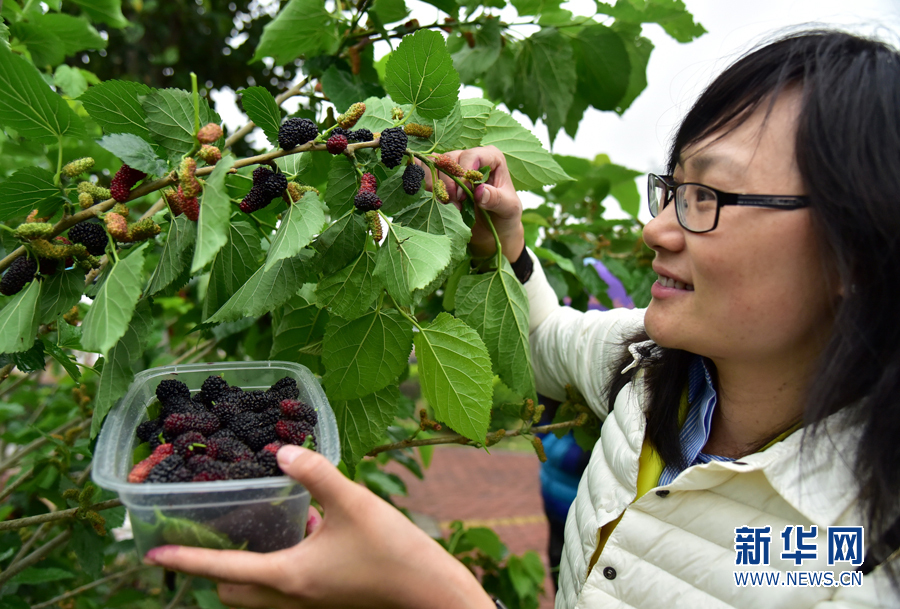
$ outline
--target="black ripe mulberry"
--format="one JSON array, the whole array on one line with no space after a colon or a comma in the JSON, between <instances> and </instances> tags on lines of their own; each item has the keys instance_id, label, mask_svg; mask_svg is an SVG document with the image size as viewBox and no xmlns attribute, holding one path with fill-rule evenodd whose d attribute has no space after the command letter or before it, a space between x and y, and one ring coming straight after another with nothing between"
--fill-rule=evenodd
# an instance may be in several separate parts
<instances>
[{"instance_id":1,"label":"black ripe mulberry","mask_svg":"<svg viewBox=\"0 0 900 609\"><path fill-rule=\"evenodd\" d=\"M230 387L226 381L222 377L211 375L201 384L201 392L197 395L201 396L202 403L210 404L215 401L222 399L227 391Z\"/></svg>"},{"instance_id":2,"label":"black ripe mulberry","mask_svg":"<svg viewBox=\"0 0 900 609\"><path fill-rule=\"evenodd\" d=\"M290 118L283 124L279 130L278 137L279 146L285 150L290 150L298 146L306 143L316 138L318 134L318 129L313 121L309 119Z\"/></svg>"},{"instance_id":3,"label":"black ripe mulberry","mask_svg":"<svg viewBox=\"0 0 900 609\"><path fill-rule=\"evenodd\" d=\"M245 460L233 463L228 466L228 471L230 475L230 479L248 479L265 477L269 474L269 470L255 460Z\"/></svg>"},{"instance_id":4,"label":"black ripe mulberry","mask_svg":"<svg viewBox=\"0 0 900 609\"><path fill-rule=\"evenodd\" d=\"M261 412L269 408L278 406L278 401L272 396L263 391L245 391L239 398L238 403L242 410L246 411Z\"/></svg>"},{"instance_id":5,"label":"black ripe mulberry","mask_svg":"<svg viewBox=\"0 0 900 609\"><path fill-rule=\"evenodd\" d=\"M318 416L315 408L299 400L285 399L280 404L281 412L285 419L296 420L303 420L307 421L314 426L318 421Z\"/></svg>"},{"instance_id":6,"label":"black ripe mulberry","mask_svg":"<svg viewBox=\"0 0 900 609\"><path fill-rule=\"evenodd\" d=\"M21 291L25 284L32 280L37 270L37 263L32 259L27 256L20 256L12 262L0 281L0 293L7 296L11 296Z\"/></svg>"},{"instance_id":7,"label":"black ripe mulberry","mask_svg":"<svg viewBox=\"0 0 900 609\"><path fill-rule=\"evenodd\" d=\"M152 419L154 420L149 420L142 423L137 427L136 434L139 439L143 442L149 442L154 437L158 435L162 429L162 421L159 419Z\"/></svg>"},{"instance_id":8,"label":"black ripe mulberry","mask_svg":"<svg viewBox=\"0 0 900 609\"><path fill-rule=\"evenodd\" d=\"M161 381L157 386L155 393L160 402L164 403L178 397L190 399L191 395L190 390L186 384L181 381L171 379L167 379Z\"/></svg>"},{"instance_id":9,"label":"black ripe mulberry","mask_svg":"<svg viewBox=\"0 0 900 609\"><path fill-rule=\"evenodd\" d=\"M144 172L131 168L127 164L123 164L111 181L110 186L110 191L112 196L116 201L121 202L127 201L130 195L131 188L139 181L147 177Z\"/></svg>"},{"instance_id":10,"label":"black ripe mulberry","mask_svg":"<svg viewBox=\"0 0 900 609\"><path fill-rule=\"evenodd\" d=\"M359 142L371 142L374 138L372 133L369 129L362 128L352 131L347 134L348 141Z\"/></svg>"},{"instance_id":11,"label":"black ripe mulberry","mask_svg":"<svg viewBox=\"0 0 900 609\"><path fill-rule=\"evenodd\" d=\"M101 224L93 222L81 222L71 227L68 232L68 238L74 243L84 245L87 250L91 255L98 256L103 254L109 241L105 230Z\"/></svg>"},{"instance_id":12,"label":"black ripe mulberry","mask_svg":"<svg viewBox=\"0 0 900 609\"><path fill-rule=\"evenodd\" d=\"M267 166L261 165L256 168L252 173L253 185L256 186L262 186L274 172Z\"/></svg>"},{"instance_id":13,"label":"black ripe mulberry","mask_svg":"<svg viewBox=\"0 0 900 609\"><path fill-rule=\"evenodd\" d=\"M380 208L382 204L382 202L375 192L359 190L355 197L354 202L356 209L363 212L376 210Z\"/></svg>"},{"instance_id":14,"label":"black ripe mulberry","mask_svg":"<svg viewBox=\"0 0 900 609\"><path fill-rule=\"evenodd\" d=\"M281 173L273 173L261 187L262 193L267 199L266 205L271 202L271 200L282 195L286 189L288 184L286 176Z\"/></svg>"},{"instance_id":15,"label":"black ripe mulberry","mask_svg":"<svg viewBox=\"0 0 900 609\"><path fill-rule=\"evenodd\" d=\"M163 483L185 481L190 481L192 476L185 477L184 471L184 461L182 457L176 454L167 457L153 468L150 472L145 481L148 483Z\"/></svg>"},{"instance_id":16,"label":"black ripe mulberry","mask_svg":"<svg viewBox=\"0 0 900 609\"><path fill-rule=\"evenodd\" d=\"M276 396L279 402L284 399L297 399L299 395L299 389L296 380L290 377L283 377L271 386L267 391Z\"/></svg>"},{"instance_id":17,"label":"black ripe mulberry","mask_svg":"<svg viewBox=\"0 0 900 609\"><path fill-rule=\"evenodd\" d=\"M168 415L164 422L164 430L167 437L177 437L186 432L191 431L196 431L206 436L213 434L219 429L219 421L213 414L202 412L194 413L176 413Z\"/></svg>"},{"instance_id":18,"label":"black ripe mulberry","mask_svg":"<svg viewBox=\"0 0 900 609\"><path fill-rule=\"evenodd\" d=\"M173 443L175 453L181 456L185 459L190 459L193 455L205 454L207 440L203 435L195 431L191 431L183 434L176 438Z\"/></svg>"},{"instance_id":19,"label":"black ripe mulberry","mask_svg":"<svg viewBox=\"0 0 900 609\"><path fill-rule=\"evenodd\" d=\"M333 133L326 143L326 150L333 155L337 155L343 153L346 149L348 145L348 140L346 136L340 134L334 135Z\"/></svg>"},{"instance_id":20,"label":"black ripe mulberry","mask_svg":"<svg viewBox=\"0 0 900 609\"><path fill-rule=\"evenodd\" d=\"M283 473L278 465L275 452L271 452L265 448L256 454L256 462L263 467L266 476L279 476Z\"/></svg>"},{"instance_id":21,"label":"black ripe mulberry","mask_svg":"<svg viewBox=\"0 0 900 609\"><path fill-rule=\"evenodd\" d=\"M245 213L252 213L267 206L272 199L266 197L262 190L263 186L253 186L239 205L240 209Z\"/></svg>"},{"instance_id":22,"label":"black ripe mulberry","mask_svg":"<svg viewBox=\"0 0 900 609\"><path fill-rule=\"evenodd\" d=\"M416 194L421 189L421 184L425 176L424 169L418 165L414 164L408 164L405 169L402 178L402 185L403 189L407 194L412 195Z\"/></svg>"},{"instance_id":23,"label":"black ripe mulberry","mask_svg":"<svg viewBox=\"0 0 900 609\"><path fill-rule=\"evenodd\" d=\"M288 443L299 445L303 444L307 437L313 435L313 427L308 422L302 421L290 421L284 420L275 425L275 430L279 438Z\"/></svg>"},{"instance_id":24,"label":"black ripe mulberry","mask_svg":"<svg viewBox=\"0 0 900 609\"><path fill-rule=\"evenodd\" d=\"M389 168L394 168L398 166L406 152L408 138L402 127L396 127L383 130L380 138L381 156L381 160L384 165Z\"/></svg>"}]
</instances>

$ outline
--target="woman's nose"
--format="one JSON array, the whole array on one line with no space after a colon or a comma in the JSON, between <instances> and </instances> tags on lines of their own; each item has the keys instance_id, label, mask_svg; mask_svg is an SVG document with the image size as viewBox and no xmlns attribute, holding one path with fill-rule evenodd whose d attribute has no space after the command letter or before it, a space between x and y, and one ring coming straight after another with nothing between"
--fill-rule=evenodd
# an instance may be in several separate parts
<instances>
[{"instance_id":1,"label":"woman's nose","mask_svg":"<svg viewBox=\"0 0 900 609\"><path fill-rule=\"evenodd\" d=\"M685 231L678 222L674 201L670 201L651 221L646 224L643 230L643 237L646 244L655 251L666 250L674 252L679 251L684 247L684 235Z\"/></svg>"}]
</instances>

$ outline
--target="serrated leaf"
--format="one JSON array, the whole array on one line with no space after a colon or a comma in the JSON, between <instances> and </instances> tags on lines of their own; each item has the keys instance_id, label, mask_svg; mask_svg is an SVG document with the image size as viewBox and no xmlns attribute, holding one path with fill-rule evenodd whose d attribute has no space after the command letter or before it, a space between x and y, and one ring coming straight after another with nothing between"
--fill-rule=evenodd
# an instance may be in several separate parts
<instances>
[{"instance_id":1,"label":"serrated leaf","mask_svg":"<svg viewBox=\"0 0 900 609\"><path fill-rule=\"evenodd\" d=\"M91 577L96 579L101 577L104 563L105 540L84 523L79 523L73 526L71 540L68 546L75 554L79 566Z\"/></svg>"},{"instance_id":2,"label":"serrated leaf","mask_svg":"<svg viewBox=\"0 0 900 609\"><path fill-rule=\"evenodd\" d=\"M41 568L31 567L15 575L8 583L11 585L19 584L32 585L58 581L75 577L73 573L62 569L53 567L47 568Z\"/></svg>"},{"instance_id":3,"label":"serrated leaf","mask_svg":"<svg viewBox=\"0 0 900 609\"><path fill-rule=\"evenodd\" d=\"M412 115L410 122L426 125L432 127L434 131L431 137L427 141L414 136L409 138L408 148L422 152L432 150L436 152L444 152L459 149L461 143L459 139L462 132L462 116L459 102L457 102L450 113L442 119L425 119L416 112Z\"/></svg>"},{"instance_id":4,"label":"serrated leaf","mask_svg":"<svg viewBox=\"0 0 900 609\"><path fill-rule=\"evenodd\" d=\"M486 132L481 141L482 146L495 145L506 157L510 173L517 190L530 190L564 181L571 180L549 153L542 146L537 138L507 113L494 108L491 112L486 125Z\"/></svg>"},{"instance_id":5,"label":"serrated leaf","mask_svg":"<svg viewBox=\"0 0 900 609\"><path fill-rule=\"evenodd\" d=\"M394 309L382 309L373 311L350 321L333 316L328 324L323 342L323 361L326 371L323 381L329 400L358 398L385 387L398 377L407 364L412 345L413 324Z\"/></svg>"},{"instance_id":6,"label":"serrated leaf","mask_svg":"<svg viewBox=\"0 0 900 609\"><path fill-rule=\"evenodd\" d=\"M423 0L427 3L439 9L452 17L456 18L459 13L459 6L455 0Z\"/></svg>"},{"instance_id":7,"label":"serrated leaf","mask_svg":"<svg viewBox=\"0 0 900 609\"><path fill-rule=\"evenodd\" d=\"M543 247L536 247L532 249L537 257L546 260L554 262L556 264L562 269L574 275L578 274L572 262L572 261L566 258L554 251Z\"/></svg>"},{"instance_id":8,"label":"serrated leaf","mask_svg":"<svg viewBox=\"0 0 900 609\"><path fill-rule=\"evenodd\" d=\"M481 98L469 98L460 100L460 108L463 119L461 132L459 136L460 147L468 149L480 146L482 138L486 131L486 124L494 105L493 103L488 100Z\"/></svg>"},{"instance_id":9,"label":"serrated leaf","mask_svg":"<svg viewBox=\"0 0 900 609\"><path fill-rule=\"evenodd\" d=\"M517 60L516 74L521 78L522 86L516 88L520 109L534 121L544 117L552 141L565 123L566 117L573 100L578 76L576 72L571 45L556 28L542 28L540 31L522 41Z\"/></svg>"},{"instance_id":10,"label":"serrated leaf","mask_svg":"<svg viewBox=\"0 0 900 609\"><path fill-rule=\"evenodd\" d=\"M54 74L54 86L62 90L65 95L71 98L77 98L87 90L88 86L87 80L81 70L77 68L73 68L65 64L61 64L56 67Z\"/></svg>"},{"instance_id":11,"label":"serrated leaf","mask_svg":"<svg viewBox=\"0 0 900 609\"><path fill-rule=\"evenodd\" d=\"M58 272L45 281L42 289L40 307L40 319L41 323L49 324L66 313L80 301L84 288L84 276L76 271L70 272Z\"/></svg>"},{"instance_id":12,"label":"serrated leaf","mask_svg":"<svg viewBox=\"0 0 900 609\"><path fill-rule=\"evenodd\" d=\"M362 255L342 270L319 281L316 288L316 300L319 307L328 308L336 315L347 320L353 320L366 313L370 308L380 290L380 283L374 278L375 256L374 252L364 252Z\"/></svg>"},{"instance_id":13,"label":"serrated leaf","mask_svg":"<svg viewBox=\"0 0 900 609\"><path fill-rule=\"evenodd\" d=\"M339 112L345 110L355 103L374 95L384 95L384 91L378 83L368 80L361 74L355 75L348 71L341 70L333 65L326 70L321 79L323 92L334 105Z\"/></svg>"},{"instance_id":14,"label":"serrated leaf","mask_svg":"<svg viewBox=\"0 0 900 609\"><path fill-rule=\"evenodd\" d=\"M332 274L344 267L352 260L358 257L364 248L367 236L367 226L365 218L357 213L351 212L338 219L319 236L314 243L314 247L319 254L320 271L325 275Z\"/></svg>"},{"instance_id":15,"label":"serrated leaf","mask_svg":"<svg viewBox=\"0 0 900 609\"><path fill-rule=\"evenodd\" d=\"M357 399L330 401L337 420L342 459L349 471L351 480L355 475L356 464L373 448L378 444L385 435L386 429L393 421L399 408L400 393L396 387L388 386L381 390Z\"/></svg>"},{"instance_id":16,"label":"serrated leaf","mask_svg":"<svg viewBox=\"0 0 900 609\"><path fill-rule=\"evenodd\" d=\"M642 2L626 1L618 1L613 7L602 2L596 2L598 12L604 14L612 16L621 21L631 23L659 23L668 34L678 42L687 43L707 32L702 25L694 23L692 14L686 10L683 0L647 0Z\"/></svg>"},{"instance_id":17,"label":"serrated leaf","mask_svg":"<svg viewBox=\"0 0 900 609\"><path fill-rule=\"evenodd\" d=\"M415 110L425 118L438 119L448 115L458 100L460 81L443 38L439 33L423 29L410 36L404 37L396 50L392 53L387 65L385 89L395 102L412 104Z\"/></svg>"},{"instance_id":18,"label":"serrated leaf","mask_svg":"<svg viewBox=\"0 0 900 609\"><path fill-rule=\"evenodd\" d=\"M631 62L623 39L617 32L606 26L599 24L594 24L581 30L571 41L577 63L578 75L578 94L598 110L613 110L618 107L628 88L631 75Z\"/></svg>"},{"instance_id":19,"label":"serrated leaf","mask_svg":"<svg viewBox=\"0 0 900 609\"><path fill-rule=\"evenodd\" d=\"M469 40L460 34L451 35L448 39L447 46L453 60L453 64L459 75L461 82L467 84L475 84L498 59L501 49L501 31L499 19L487 19L472 34L473 46L469 46Z\"/></svg>"},{"instance_id":20,"label":"serrated leaf","mask_svg":"<svg viewBox=\"0 0 900 609\"><path fill-rule=\"evenodd\" d=\"M114 265L100 289L83 321L82 344L85 350L105 354L124 336L141 293L142 281L142 271L146 242L127 257Z\"/></svg>"},{"instance_id":21,"label":"serrated leaf","mask_svg":"<svg viewBox=\"0 0 900 609\"><path fill-rule=\"evenodd\" d=\"M381 212L389 217L397 213L429 195L422 187L416 195L408 195L403 189L403 177L404 167L388 169L379 163L372 170L378 181L378 195L382 202Z\"/></svg>"},{"instance_id":22,"label":"serrated leaf","mask_svg":"<svg viewBox=\"0 0 900 609\"><path fill-rule=\"evenodd\" d=\"M101 127L107 133L130 133L149 141L151 136L146 124L146 114L138 97L150 95L154 90L143 84L129 81L109 80L89 88L79 99L88 113Z\"/></svg>"},{"instance_id":23,"label":"serrated leaf","mask_svg":"<svg viewBox=\"0 0 900 609\"><path fill-rule=\"evenodd\" d=\"M13 353L4 353L0 354L0 365L14 364L21 372L26 373L34 372L40 370L44 370L46 365L44 343L40 340L35 340L29 349Z\"/></svg>"},{"instance_id":24,"label":"serrated leaf","mask_svg":"<svg viewBox=\"0 0 900 609\"><path fill-rule=\"evenodd\" d=\"M155 295L170 286L184 271L188 264L189 255L196 240L196 225L182 214L176 218L170 223L164 246L157 265L150 279L147 291L149 295Z\"/></svg>"},{"instance_id":25,"label":"serrated leaf","mask_svg":"<svg viewBox=\"0 0 900 609\"><path fill-rule=\"evenodd\" d=\"M200 214L198 222L196 244L190 273L196 273L203 268L213 259L215 255L228 241L228 231L231 208L230 198L225 185L225 178L236 160L231 155L221 159L215 166L214 170L209 176L204 187L200 207Z\"/></svg>"},{"instance_id":26,"label":"serrated leaf","mask_svg":"<svg viewBox=\"0 0 900 609\"><path fill-rule=\"evenodd\" d=\"M167 162L159 158L149 143L140 137L133 134L123 133L106 135L98 141L99 145L133 168L155 176L160 176L168 172Z\"/></svg>"},{"instance_id":27,"label":"serrated leaf","mask_svg":"<svg viewBox=\"0 0 900 609\"><path fill-rule=\"evenodd\" d=\"M14 54L7 45L0 44L0 123L5 127L15 129L20 137L40 143L50 144L55 143L62 137L78 138L85 135L83 122L60 96L53 92L33 65L22 57Z\"/></svg>"},{"instance_id":28,"label":"serrated leaf","mask_svg":"<svg viewBox=\"0 0 900 609\"><path fill-rule=\"evenodd\" d=\"M287 213L283 218L269 249L265 265L265 271L269 270L280 260L293 257L309 244L313 237L321 231L326 221L326 209L316 193L307 191L300 200L289 206Z\"/></svg>"},{"instance_id":29,"label":"serrated leaf","mask_svg":"<svg viewBox=\"0 0 900 609\"><path fill-rule=\"evenodd\" d=\"M254 54L253 61L258 61L265 57L272 57L279 66L288 63L301 56L311 57L322 54L329 54L336 49L339 38L337 24L325 6L324 0L290 0L286 6L280 11L276 18L264 27L263 34Z\"/></svg>"},{"instance_id":30,"label":"serrated leaf","mask_svg":"<svg viewBox=\"0 0 900 609\"><path fill-rule=\"evenodd\" d=\"M69 375L76 383L80 382L81 377L81 373L77 365L67 352L55 344L45 339L41 339L46 352L64 368Z\"/></svg>"},{"instance_id":31,"label":"serrated leaf","mask_svg":"<svg viewBox=\"0 0 900 609\"><path fill-rule=\"evenodd\" d=\"M356 171L351 162L347 162L343 159L337 159L332 164L328 176L328 183L325 193L325 201L332 216L341 216L354 208L354 198L359 186Z\"/></svg>"},{"instance_id":32,"label":"serrated leaf","mask_svg":"<svg viewBox=\"0 0 900 609\"><path fill-rule=\"evenodd\" d=\"M246 317L257 317L285 303L296 293L310 273L309 262L313 254L311 250L304 250L301 254L293 258L279 260L267 273L262 266L248 279L220 309L203 323L204 328L215 324L232 321Z\"/></svg>"},{"instance_id":33,"label":"serrated leaf","mask_svg":"<svg viewBox=\"0 0 900 609\"><path fill-rule=\"evenodd\" d=\"M53 183L53 174L45 169L37 167L26 167L21 169L0 185L0 222L28 215L33 209L48 210L62 202L62 196L59 187Z\"/></svg>"},{"instance_id":34,"label":"serrated leaf","mask_svg":"<svg viewBox=\"0 0 900 609\"><path fill-rule=\"evenodd\" d=\"M315 372L318 368L318 357L304 353L304 349L313 343L322 339L330 316L327 311L309 303L302 296L296 296L285 305L283 316L273 326L273 343L270 354L270 359L294 361L305 365Z\"/></svg>"},{"instance_id":35,"label":"serrated leaf","mask_svg":"<svg viewBox=\"0 0 900 609\"><path fill-rule=\"evenodd\" d=\"M529 341L529 302L523 287L514 274L507 260L503 257L503 266L494 272L466 276L460 280L456 294L456 315L479 333L488 350L495 370L505 384L519 395L536 400L534 372L531 365Z\"/></svg>"},{"instance_id":36,"label":"serrated leaf","mask_svg":"<svg viewBox=\"0 0 900 609\"><path fill-rule=\"evenodd\" d=\"M81 50L90 50L103 49L107 48L107 42L87 20L60 13L49 13L36 17L32 17L28 20L42 30L55 36L61 41L62 45L63 58L73 55Z\"/></svg>"},{"instance_id":37,"label":"serrated leaf","mask_svg":"<svg viewBox=\"0 0 900 609\"><path fill-rule=\"evenodd\" d=\"M493 377L490 358L484 343L475 331L463 322L446 313L440 313L430 325L422 327L415 335L414 340L419 373L423 394L434 410L437 419L447 424L456 432L474 441L484 441L490 419Z\"/></svg>"},{"instance_id":38,"label":"serrated leaf","mask_svg":"<svg viewBox=\"0 0 900 609\"><path fill-rule=\"evenodd\" d=\"M96 437L100 430L103 420L118 399L125 394L134 377L133 364L142 354L146 346L146 341L152 322L152 316L149 304L145 299L138 302L125 333L114 345L105 358L94 401L94 410L91 427L91 438Z\"/></svg>"},{"instance_id":39,"label":"serrated leaf","mask_svg":"<svg viewBox=\"0 0 900 609\"><path fill-rule=\"evenodd\" d=\"M453 205L446 205L429 196L424 198L417 203L409 207L394 217L394 221L399 223L408 228L415 229L435 235L446 235L451 239L453 248L453 260L458 261L465 253L467 245L471 237L471 230L465 225L459 212Z\"/></svg>"},{"instance_id":40,"label":"serrated leaf","mask_svg":"<svg viewBox=\"0 0 900 609\"><path fill-rule=\"evenodd\" d=\"M404 0L374 0L373 7L378 16L383 24L388 24L405 19L409 12Z\"/></svg>"},{"instance_id":41,"label":"serrated leaf","mask_svg":"<svg viewBox=\"0 0 900 609\"><path fill-rule=\"evenodd\" d=\"M147 118L146 124L154 140L167 150L170 161L175 161L191 150L196 142L194 131L194 111L191 93L177 89L155 90L141 99L141 104ZM204 125L211 122L219 124L221 120L217 113L211 110L206 100L201 97L199 105L200 124Z\"/></svg>"},{"instance_id":42,"label":"serrated leaf","mask_svg":"<svg viewBox=\"0 0 900 609\"><path fill-rule=\"evenodd\" d=\"M227 301L259 268L259 261L262 251L259 234L256 229L247 222L238 221L231 224L229 229L228 244L217 252L212 264L206 298L204 302L203 316L206 320L211 314L221 308Z\"/></svg>"},{"instance_id":43,"label":"serrated leaf","mask_svg":"<svg viewBox=\"0 0 900 609\"><path fill-rule=\"evenodd\" d=\"M252 121L261 128L272 146L278 146L278 133L281 123L281 112L273 96L263 87L255 86L240 91L242 107Z\"/></svg>"},{"instance_id":44,"label":"serrated leaf","mask_svg":"<svg viewBox=\"0 0 900 609\"><path fill-rule=\"evenodd\" d=\"M397 303L403 305L413 305L412 291L426 287L450 263L452 242L448 236L434 235L394 224L389 226L387 238L380 248L376 256L375 276L380 280Z\"/></svg>"},{"instance_id":45,"label":"serrated leaf","mask_svg":"<svg viewBox=\"0 0 900 609\"><path fill-rule=\"evenodd\" d=\"M365 128L371 130L373 133L382 131L393 126L393 121L391 118L391 111L393 107L397 105L389 98L370 97L365 100L366 112L356 124L356 128Z\"/></svg>"},{"instance_id":46,"label":"serrated leaf","mask_svg":"<svg viewBox=\"0 0 900 609\"><path fill-rule=\"evenodd\" d=\"M121 11L121 0L73 0L92 20L105 23L111 27L116 28L125 28L129 23L125 18Z\"/></svg>"},{"instance_id":47,"label":"serrated leaf","mask_svg":"<svg viewBox=\"0 0 900 609\"><path fill-rule=\"evenodd\" d=\"M40 319L40 299L42 282L33 279L29 285L13 297L0 312L0 353L13 353L25 351L33 346Z\"/></svg>"},{"instance_id":48,"label":"serrated leaf","mask_svg":"<svg viewBox=\"0 0 900 609\"><path fill-rule=\"evenodd\" d=\"M11 31L15 36L26 48L34 65L43 67L61 63L65 58L65 46L62 40L55 34L33 23L27 21L11 22ZM32 18L40 19L40 15L33 15Z\"/></svg>"}]
</instances>

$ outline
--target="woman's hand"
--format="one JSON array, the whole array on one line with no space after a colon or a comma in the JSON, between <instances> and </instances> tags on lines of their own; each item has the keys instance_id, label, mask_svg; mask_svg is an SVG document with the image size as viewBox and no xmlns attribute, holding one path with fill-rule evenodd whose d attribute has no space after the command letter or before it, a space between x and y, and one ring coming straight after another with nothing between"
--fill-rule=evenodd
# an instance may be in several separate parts
<instances>
[{"instance_id":1,"label":"woman's hand","mask_svg":"<svg viewBox=\"0 0 900 609\"><path fill-rule=\"evenodd\" d=\"M490 175L487 182L476 186L473 194L477 205L489 213L495 229L498 235L503 253L511 262L515 262L524 247L524 229L521 221L522 211L522 204L513 185L505 157L502 152L492 145L468 150L446 153L465 169L479 169L484 166L490 167ZM477 257L488 257L497 251L493 235L480 212L476 212L476 222L472 229L472 237L470 243L470 251ZM452 179L441 174L451 200L459 207L466 199L465 189L459 188ZM426 170L426 187L430 189L431 183L431 174Z\"/></svg>"},{"instance_id":2,"label":"woman's hand","mask_svg":"<svg viewBox=\"0 0 900 609\"><path fill-rule=\"evenodd\" d=\"M472 574L460 563L398 511L363 487L347 479L320 454L294 446L285 446L278 453L279 466L289 475L304 485L324 508L324 518L305 540L292 548L267 554L238 551L222 551L176 546L159 546L146 554L144 562L216 580L221 601L231 607L264 608L303 608L466 607L490 609L495 606Z\"/></svg>"}]
</instances>

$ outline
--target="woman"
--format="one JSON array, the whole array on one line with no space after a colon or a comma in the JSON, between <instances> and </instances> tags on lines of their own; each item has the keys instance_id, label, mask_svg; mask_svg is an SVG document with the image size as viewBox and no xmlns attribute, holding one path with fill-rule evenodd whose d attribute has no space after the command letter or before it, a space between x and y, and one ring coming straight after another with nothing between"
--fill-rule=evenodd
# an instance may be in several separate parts
<instances>
[{"instance_id":1,"label":"woman","mask_svg":"<svg viewBox=\"0 0 900 609\"><path fill-rule=\"evenodd\" d=\"M501 153L489 147L455 154L464 167L491 166L491 181L474 192L479 204L491 213L503 248L530 296L533 358L539 392L559 399L566 384L574 384L606 423L567 520L557 607L860 607L900 605L894 552L900 535L900 442L900 326L891 297L900 278L900 117L900 55L882 44L835 32L807 32L776 41L738 61L710 85L682 123L672 147L667 176L650 176L648 194L655 219L646 226L643 239L655 251L653 299L646 311L580 312L560 307L538 264L525 253L520 204ZM473 576L392 508L345 478L318 456L289 446L278 454L282 468L309 488L327 514L307 540L292 549L268 555L165 547L148 552L146 561L217 579L224 603L245 607L494 607ZM865 551L861 587L739 586L736 572L853 571ZM828 546L828 527L865 527L864 548L844 538L837 550ZM480 223L473 231L471 247L476 255L491 254L494 239Z\"/></svg>"}]
</instances>

